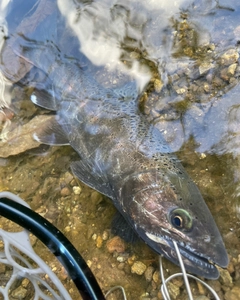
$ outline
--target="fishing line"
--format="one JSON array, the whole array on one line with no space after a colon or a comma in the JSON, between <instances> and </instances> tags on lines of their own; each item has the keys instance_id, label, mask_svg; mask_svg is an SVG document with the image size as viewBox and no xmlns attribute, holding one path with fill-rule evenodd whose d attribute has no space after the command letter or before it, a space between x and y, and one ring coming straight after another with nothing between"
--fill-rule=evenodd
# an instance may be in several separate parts
<instances>
[{"instance_id":1,"label":"fishing line","mask_svg":"<svg viewBox=\"0 0 240 300\"><path fill-rule=\"evenodd\" d=\"M219 296L217 294L213 289L213 288L203 281L195 276L186 273L186 270L177 244L174 240L173 242L176 252L179 262L182 272L183 273L176 273L170 276L166 279L165 280L163 269L162 256L159 256L159 260L160 276L162 280L161 291L164 298L164 300L171 300L171 298L168 292L167 285L168 282L173 279L180 276L184 278L184 281L189 299L189 300L193 300L193 298L188 279L189 278L195 279L197 281L207 288L212 294L213 295L215 300L220 300Z\"/></svg>"}]
</instances>

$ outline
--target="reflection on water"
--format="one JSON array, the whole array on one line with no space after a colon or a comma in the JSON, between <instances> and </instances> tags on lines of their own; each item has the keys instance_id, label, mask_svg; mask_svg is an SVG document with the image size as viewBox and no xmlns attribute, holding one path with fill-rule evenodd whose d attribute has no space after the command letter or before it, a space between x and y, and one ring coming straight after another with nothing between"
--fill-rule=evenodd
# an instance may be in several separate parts
<instances>
[{"instance_id":1,"label":"reflection on water","mask_svg":"<svg viewBox=\"0 0 240 300\"><path fill-rule=\"evenodd\" d=\"M174 1L174 5L169 1L114 1L110 0L92 1L70 1L58 0L57 4L62 16L58 13L56 2L49 0L12 2L2 0L0 4L1 10L0 20L2 29L0 39L1 61L0 68L7 78L13 82L21 81L26 84L31 81L37 85L47 79L45 73L65 62L71 62L75 66L81 67L83 73L92 78L86 85L88 89L94 81L105 88L122 89L128 81L136 83L139 100L140 108L163 134L174 152L178 151L181 159L199 186L211 209L226 242L228 253L237 259L239 246L240 190L240 119L239 78L240 4L235 1L188 0ZM21 102L18 86L13 88L13 112L19 112L20 124L27 123L36 112L26 115L29 110L28 104ZM11 164L21 165L27 162L27 156L19 157L20 162L16 162L16 158L8 160L9 170L15 170L20 181L16 192L24 193L27 177L21 182L21 176ZM9 82L0 77L0 107L9 103ZM56 184L55 180L46 183L46 178L39 176L44 183L33 181L37 189L50 191L47 185ZM74 84L66 82L63 74L52 73L62 79L61 84L66 85L69 93ZM235 281L239 283L239 261L231 273ZM5 178L0 178L0 188L14 188ZM50 90L49 82L47 81L41 88ZM0 118L3 128L7 118ZM0 167L7 173L4 163ZM34 191L25 194L30 198ZM24 96L29 98L28 90ZM7 147L3 141L1 147ZM38 161L39 169L43 165ZM53 169L57 163L52 162ZM91 92L97 94L92 87ZM3 112L6 116L6 107Z\"/></svg>"}]
</instances>

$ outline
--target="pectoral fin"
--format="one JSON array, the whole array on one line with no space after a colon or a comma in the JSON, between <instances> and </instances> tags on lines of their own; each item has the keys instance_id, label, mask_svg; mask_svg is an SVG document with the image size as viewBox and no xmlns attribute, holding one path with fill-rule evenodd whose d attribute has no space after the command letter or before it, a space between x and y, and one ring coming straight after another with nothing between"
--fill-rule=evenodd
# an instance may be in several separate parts
<instances>
[{"instance_id":1,"label":"pectoral fin","mask_svg":"<svg viewBox=\"0 0 240 300\"><path fill-rule=\"evenodd\" d=\"M74 162L71 164L71 168L76 177L84 183L90 187L109 197L113 199L114 197L113 191L106 177L97 167L92 165L87 162L83 161L76 161L78 162Z\"/></svg>"},{"instance_id":2,"label":"pectoral fin","mask_svg":"<svg viewBox=\"0 0 240 300\"><path fill-rule=\"evenodd\" d=\"M141 239L139 237L136 233L132 228L121 214L121 213L117 211L113 218L111 226L111 232L114 234L119 236L127 242L129 242L133 243Z\"/></svg>"},{"instance_id":3,"label":"pectoral fin","mask_svg":"<svg viewBox=\"0 0 240 300\"><path fill-rule=\"evenodd\" d=\"M62 145L69 145L69 142L67 137L65 133L56 119L56 118L55 114L43 127L38 129L33 135L34 139L41 143L49 145L57 145L61 146Z\"/></svg>"}]
</instances>

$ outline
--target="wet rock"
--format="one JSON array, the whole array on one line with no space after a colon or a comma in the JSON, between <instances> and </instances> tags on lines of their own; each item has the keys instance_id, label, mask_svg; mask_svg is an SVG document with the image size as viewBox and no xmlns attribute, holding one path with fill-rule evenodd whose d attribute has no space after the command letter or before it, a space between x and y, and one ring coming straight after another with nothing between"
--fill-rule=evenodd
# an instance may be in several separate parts
<instances>
[{"instance_id":1,"label":"wet rock","mask_svg":"<svg viewBox=\"0 0 240 300\"><path fill-rule=\"evenodd\" d=\"M153 274L153 281L156 283L160 282L160 275L159 271L155 271Z\"/></svg>"},{"instance_id":2,"label":"wet rock","mask_svg":"<svg viewBox=\"0 0 240 300\"><path fill-rule=\"evenodd\" d=\"M208 296L202 295L200 296L195 297L197 298L193 298L196 300L207 300L211 299L207 297Z\"/></svg>"},{"instance_id":3,"label":"wet rock","mask_svg":"<svg viewBox=\"0 0 240 300\"><path fill-rule=\"evenodd\" d=\"M69 188L65 187L62 189L61 190L61 196L65 197L66 196L70 195L71 194L71 190L70 192Z\"/></svg>"},{"instance_id":4,"label":"wet rock","mask_svg":"<svg viewBox=\"0 0 240 300\"><path fill-rule=\"evenodd\" d=\"M124 252L125 252L126 246L125 242L118 236L116 236L114 237L108 241L106 245L108 252L113 253L115 251L119 253Z\"/></svg>"},{"instance_id":5,"label":"wet rock","mask_svg":"<svg viewBox=\"0 0 240 300\"><path fill-rule=\"evenodd\" d=\"M18 154L37 147L41 144L32 138L33 134L40 128L48 121L52 118L51 117L46 115L42 115L34 117L31 121L30 121L22 126L18 126L11 131L10 130L7 134L6 142L0 144L0 157L4 157L5 158L10 156Z\"/></svg>"},{"instance_id":6,"label":"wet rock","mask_svg":"<svg viewBox=\"0 0 240 300\"><path fill-rule=\"evenodd\" d=\"M99 192L95 191L94 190L91 194L91 200L95 205L99 204L102 200L102 196Z\"/></svg>"},{"instance_id":7,"label":"wet rock","mask_svg":"<svg viewBox=\"0 0 240 300\"><path fill-rule=\"evenodd\" d=\"M221 64L224 65L230 65L236 63L239 57L239 56L238 52L234 49L230 49L224 53L221 57Z\"/></svg>"},{"instance_id":8,"label":"wet rock","mask_svg":"<svg viewBox=\"0 0 240 300\"><path fill-rule=\"evenodd\" d=\"M12 298L20 300L20 299L24 299L25 298L27 294L27 290L21 286L18 287L18 288L14 290L11 294Z\"/></svg>"},{"instance_id":9,"label":"wet rock","mask_svg":"<svg viewBox=\"0 0 240 300\"><path fill-rule=\"evenodd\" d=\"M240 298L240 287L236 286L234 287L230 290L231 291L226 292L225 296L225 300L236 300Z\"/></svg>"},{"instance_id":10,"label":"wet rock","mask_svg":"<svg viewBox=\"0 0 240 300\"><path fill-rule=\"evenodd\" d=\"M103 240L101 236L98 236L96 240L96 246L97 248L101 248L103 243Z\"/></svg>"},{"instance_id":11,"label":"wet rock","mask_svg":"<svg viewBox=\"0 0 240 300\"><path fill-rule=\"evenodd\" d=\"M151 266L147 267L147 268L144 274L146 281L150 282L152 280L154 269L152 266Z\"/></svg>"},{"instance_id":12,"label":"wet rock","mask_svg":"<svg viewBox=\"0 0 240 300\"><path fill-rule=\"evenodd\" d=\"M211 69L214 68L214 64L210 63L206 62L208 63L202 63L199 67L199 71L200 75L204 74L205 73Z\"/></svg>"},{"instance_id":13,"label":"wet rock","mask_svg":"<svg viewBox=\"0 0 240 300\"><path fill-rule=\"evenodd\" d=\"M232 284L232 278L229 273L229 271L224 269L220 269L219 272L220 270L220 280L223 284L227 286L231 286Z\"/></svg>"},{"instance_id":14,"label":"wet rock","mask_svg":"<svg viewBox=\"0 0 240 300\"><path fill-rule=\"evenodd\" d=\"M157 93L158 93L162 90L163 84L163 82L159 79L155 79L154 82L154 88Z\"/></svg>"},{"instance_id":15,"label":"wet rock","mask_svg":"<svg viewBox=\"0 0 240 300\"><path fill-rule=\"evenodd\" d=\"M168 290L170 295L173 299L177 299L177 298L180 294L180 288L172 283L170 281L168 284Z\"/></svg>"},{"instance_id":16,"label":"wet rock","mask_svg":"<svg viewBox=\"0 0 240 300\"><path fill-rule=\"evenodd\" d=\"M107 231L104 231L102 235L102 239L105 241L108 239L109 235Z\"/></svg>"},{"instance_id":17,"label":"wet rock","mask_svg":"<svg viewBox=\"0 0 240 300\"><path fill-rule=\"evenodd\" d=\"M146 271L147 267L145 264L140 261L136 261L136 263L135 261L131 268L131 272L137 274L137 275L141 275Z\"/></svg>"},{"instance_id":18,"label":"wet rock","mask_svg":"<svg viewBox=\"0 0 240 300\"><path fill-rule=\"evenodd\" d=\"M206 288L198 281L196 281L198 289L199 294L201 295L205 295L206 293Z\"/></svg>"},{"instance_id":19,"label":"wet rock","mask_svg":"<svg viewBox=\"0 0 240 300\"><path fill-rule=\"evenodd\" d=\"M122 262L128 261L127 260L129 256L129 254L127 253L123 253L117 257L117 261Z\"/></svg>"},{"instance_id":20,"label":"wet rock","mask_svg":"<svg viewBox=\"0 0 240 300\"><path fill-rule=\"evenodd\" d=\"M227 73L229 76L233 76L235 73L237 66L237 64L235 63L233 65L232 63L229 67L228 66Z\"/></svg>"},{"instance_id":21,"label":"wet rock","mask_svg":"<svg viewBox=\"0 0 240 300\"><path fill-rule=\"evenodd\" d=\"M82 190L81 187L77 186L73 186L73 193L76 195L80 195Z\"/></svg>"}]
</instances>

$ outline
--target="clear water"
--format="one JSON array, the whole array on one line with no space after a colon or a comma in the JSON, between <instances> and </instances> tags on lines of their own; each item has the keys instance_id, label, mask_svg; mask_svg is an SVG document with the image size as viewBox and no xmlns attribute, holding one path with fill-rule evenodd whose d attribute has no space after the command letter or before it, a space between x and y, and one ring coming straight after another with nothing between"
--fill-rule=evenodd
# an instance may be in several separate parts
<instances>
[{"instance_id":1,"label":"clear water","mask_svg":"<svg viewBox=\"0 0 240 300\"><path fill-rule=\"evenodd\" d=\"M142 110L161 131L200 189L217 223L226 245L230 258L230 271L234 286L240 287L240 228L240 113L239 84L240 4L235 1L139 1L70 1L58 0L57 4L66 22L66 35L63 27L57 25L56 2L48 0L40 0L42 14L37 14L37 3L10 2L8 11L3 9L0 19L3 25L6 16L8 34L20 33L34 41L38 23L46 18L46 23L43 31L37 34L41 37L49 36L49 41L55 45L60 44L66 55L64 59L77 60L83 66L89 66L90 75L105 87L117 88L131 78L136 81L139 92L139 104ZM0 143L0 154L4 152L0 161L0 190L9 190L18 194L30 204L32 208L42 213L64 232L89 261L103 289L118 284L125 286L131 299L137 299L146 292L151 300L157 296L158 282L147 282L143 276L140 277L130 272L131 265L127 262L121 263L106 251L105 240L99 248L96 240L101 240L103 233L109 231L114 209L106 199L75 180L69 172L69 161L77 156L69 147L31 150L30 143L32 132L29 126L23 140L22 128L35 114L44 114L29 101L30 91L14 85L11 94L14 115L11 130L17 130L18 134L3 139ZM3 52L0 68L6 69L13 75L13 81L18 81L32 68L29 64L21 69L21 60L18 55L18 39L11 46L12 52ZM156 271L158 259L144 244L130 245L130 256L143 261L147 266L152 265ZM51 60L50 53L40 52L37 68ZM220 279L220 297L233 287ZM171 274L178 269L166 261L167 268ZM80 196L73 193L73 186L81 186ZM61 32L61 41L54 40L56 31ZM17 58L16 64L12 63L12 57ZM6 2L0 1L2 9ZM37 44L41 47L41 38ZM31 19L32 12L35 17Z\"/></svg>"}]
</instances>

